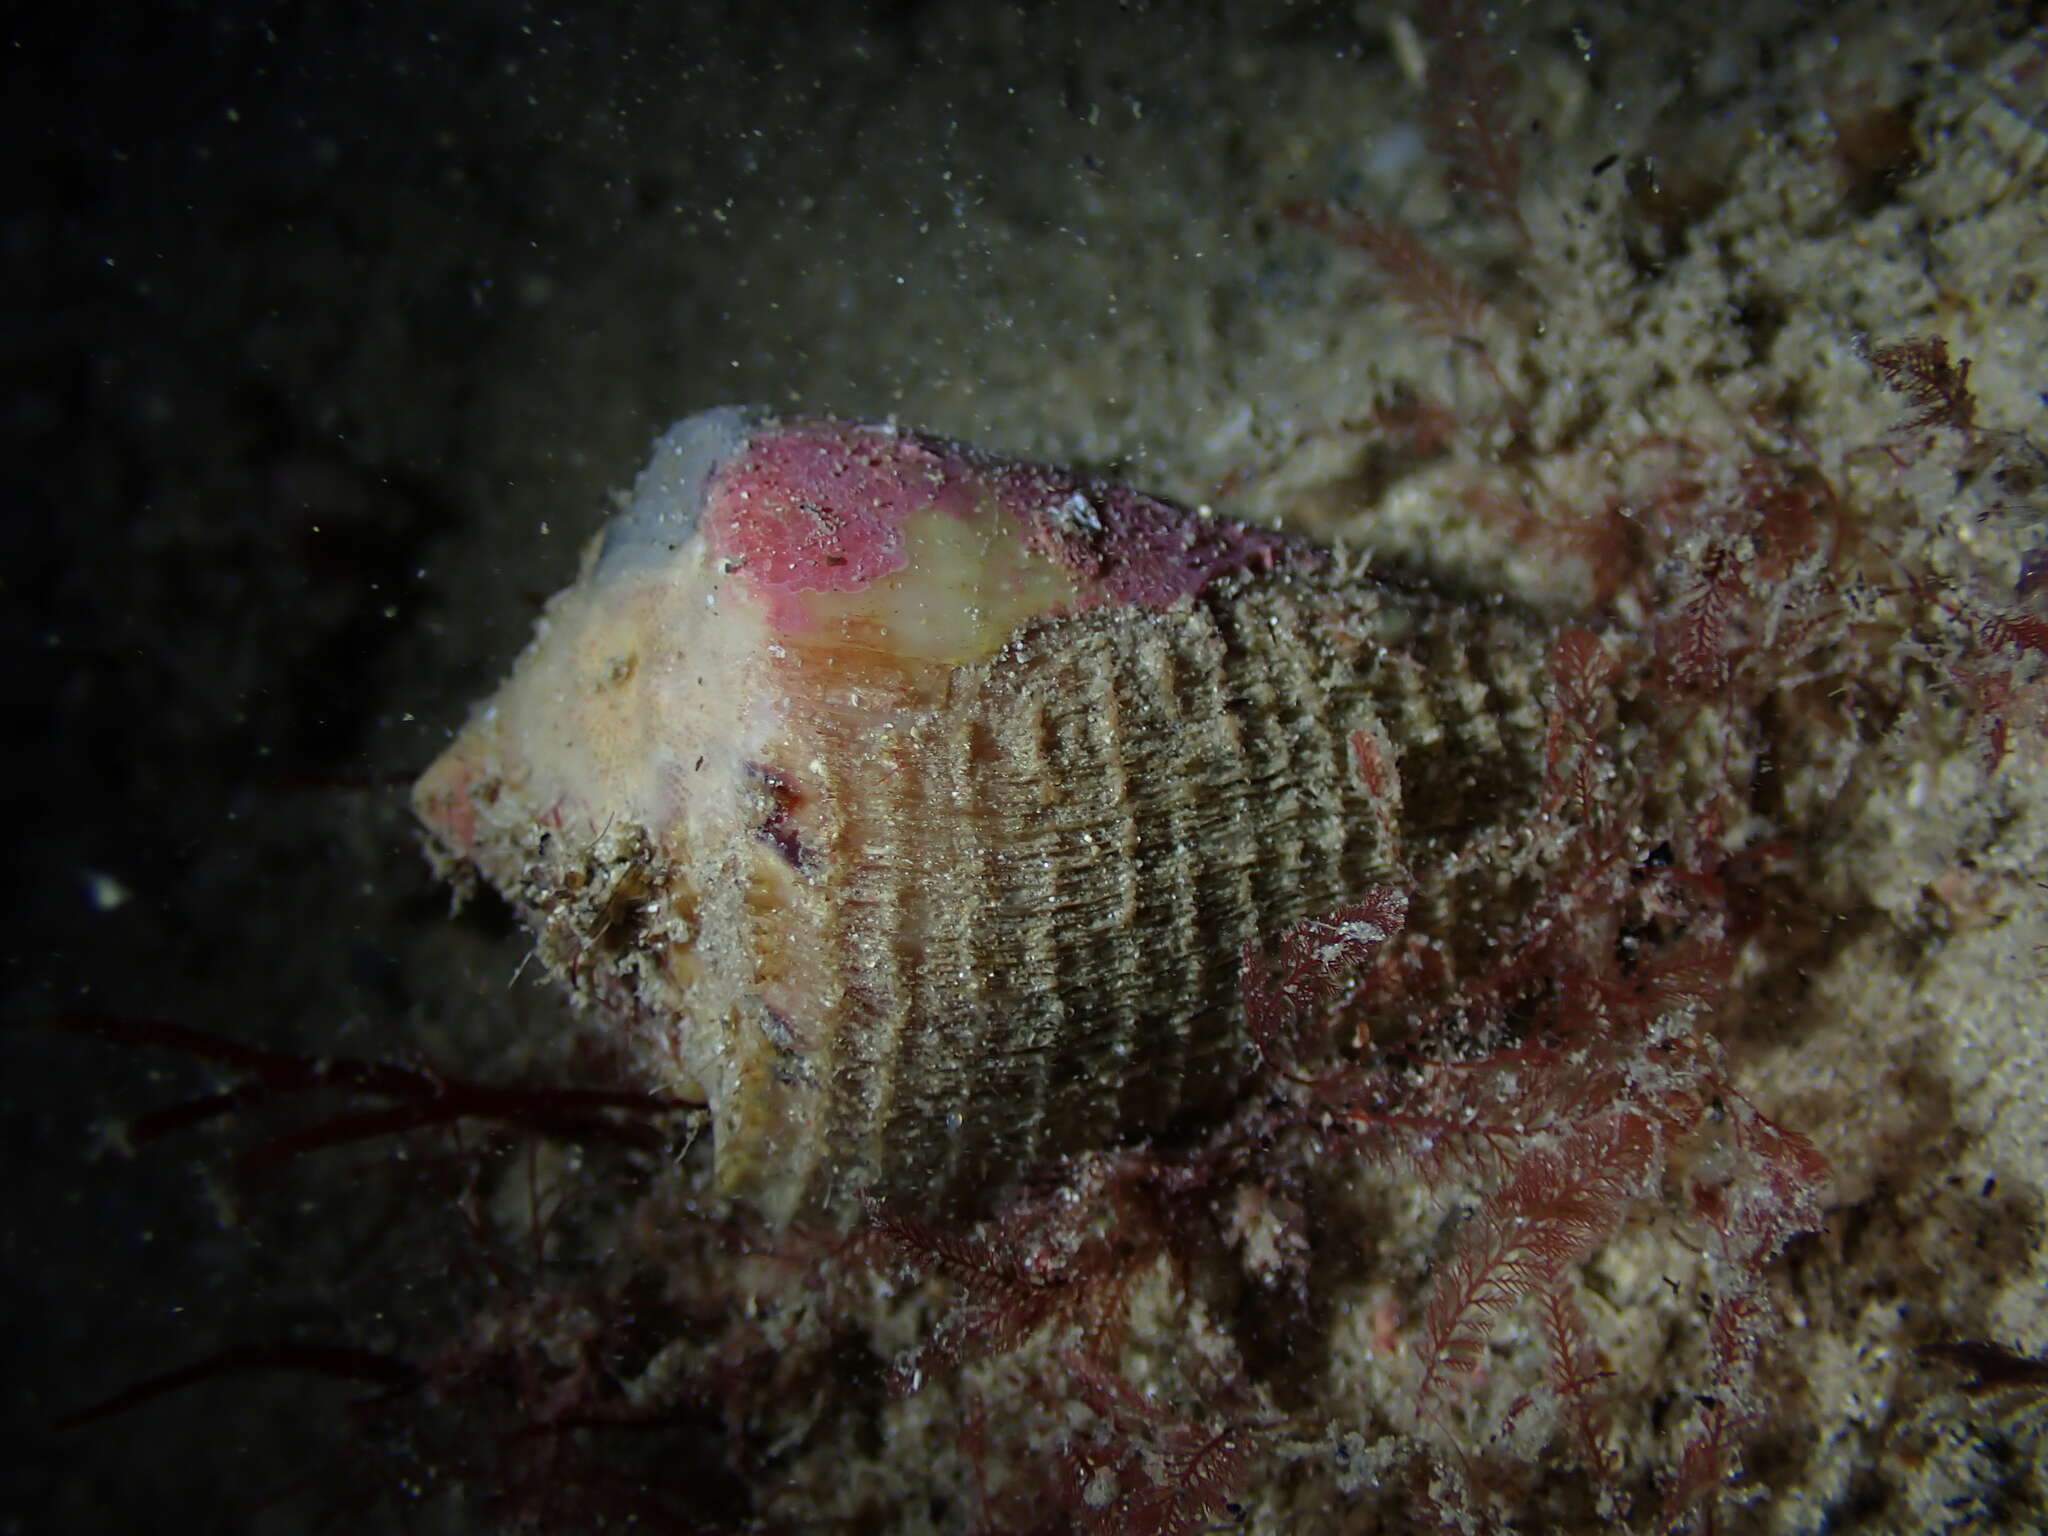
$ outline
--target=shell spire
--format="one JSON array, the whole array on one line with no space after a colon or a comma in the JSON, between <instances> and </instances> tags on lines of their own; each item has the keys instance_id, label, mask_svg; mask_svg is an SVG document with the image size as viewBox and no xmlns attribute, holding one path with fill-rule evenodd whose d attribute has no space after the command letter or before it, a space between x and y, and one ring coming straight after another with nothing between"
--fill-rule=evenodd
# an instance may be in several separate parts
<instances>
[{"instance_id":1,"label":"shell spire","mask_svg":"<svg viewBox=\"0 0 2048 1536\"><path fill-rule=\"evenodd\" d=\"M710 1103L719 1187L775 1220L846 1216L864 1191L928 1207L974 1203L1035 1159L1156 1132L1229 1101L1249 1063L1235 988L1238 948L1428 860L1473 871L1438 902L1452 920L1516 878L1473 850L1506 840L1542 778L1541 648L1517 622L1345 577L1318 548L1103 482L895 428L724 409L675 425L511 672L415 787L416 811L446 854L479 870L533 926L540 958L588 1004L627 1030L657 1077Z\"/></svg>"}]
</instances>

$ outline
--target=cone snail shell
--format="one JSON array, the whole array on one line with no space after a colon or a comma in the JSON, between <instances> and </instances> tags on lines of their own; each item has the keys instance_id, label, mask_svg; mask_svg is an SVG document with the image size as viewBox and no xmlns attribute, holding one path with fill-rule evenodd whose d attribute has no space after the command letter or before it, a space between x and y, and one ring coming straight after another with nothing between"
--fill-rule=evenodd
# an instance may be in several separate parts
<instances>
[{"instance_id":1,"label":"cone snail shell","mask_svg":"<svg viewBox=\"0 0 2048 1536\"><path fill-rule=\"evenodd\" d=\"M1346 574L1325 550L1094 480L897 429L722 408L673 427L502 685L416 785L415 808L446 857L477 869L525 915L544 963L633 1042L655 1077L710 1104L719 1188L774 1220L846 1218L863 1192L926 1209L973 1204L1037 1159L1160 1133L1230 1102L1250 1063L1236 991L1239 948L1381 883L1413 884L1413 923L1453 934L1528 879L1515 845L1543 777L1542 643L1519 619Z\"/></svg>"}]
</instances>

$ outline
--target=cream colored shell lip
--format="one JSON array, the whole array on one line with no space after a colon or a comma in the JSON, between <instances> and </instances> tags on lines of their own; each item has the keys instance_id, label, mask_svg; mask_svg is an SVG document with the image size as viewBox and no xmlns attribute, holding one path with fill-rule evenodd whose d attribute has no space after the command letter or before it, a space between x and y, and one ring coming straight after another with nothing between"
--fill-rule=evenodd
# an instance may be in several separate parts
<instances>
[{"instance_id":1,"label":"cream colored shell lip","mask_svg":"<svg viewBox=\"0 0 2048 1536\"><path fill-rule=\"evenodd\" d=\"M578 579L553 599L510 675L415 786L417 813L444 854L479 871L525 915L542 961L609 1026L625 1031L655 1078L710 1104L719 1187L772 1220L848 1218L867 1194L928 1209L973 1205L1033 1161L1112 1140L1159 1134L1230 1099L1247 1064L1234 990L1238 947L1400 871L1401 841L1462 836L1540 736L1529 679L1473 670L1491 642L1452 610L1343 577L1312 547L1095 479L891 427L724 408L684 420L661 438L626 507L587 551ZM1386 742L1392 771L1366 787L1346 767L1355 732ZM1397 774L1442 760L1428 793L1403 795Z\"/></svg>"}]
</instances>

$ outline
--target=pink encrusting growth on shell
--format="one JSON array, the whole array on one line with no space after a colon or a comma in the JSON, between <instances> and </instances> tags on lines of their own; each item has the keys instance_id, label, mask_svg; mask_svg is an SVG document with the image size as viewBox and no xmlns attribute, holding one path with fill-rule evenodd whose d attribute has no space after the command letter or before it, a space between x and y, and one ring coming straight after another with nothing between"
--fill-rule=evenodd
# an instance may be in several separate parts
<instances>
[{"instance_id":1,"label":"pink encrusting growth on shell","mask_svg":"<svg viewBox=\"0 0 2048 1536\"><path fill-rule=\"evenodd\" d=\"M915 511L938 506L957 515L972 508L960 504L967 494L956 476L949 480L941 456L911 440L831 421L812 421L758 433L713 477L703 522L712 553L745 573L748 584L770 592L857 591L906 565L902 524Z\"/></svg>"},{"instance_id":2,"label":"pink encrusting growth on shell","mask_svg":"<svg viewBox=\"0 0 2048 1536\"><path fill-rule=\"evenodd\" d=\"M958 443L894 428L811 418L764 425L711 477L702 519L707 544L773 612L789 618L796 593L855 593L907 568L912 520L935 513L969 525L1007 519L1025 547L1074 580L1072 596L1058 611L1078 611L1105 603L1160 607L1200 592L1223 574L1318 558L1303 546L1234 521L1197 514L1135 491L1046 466L1004 460Z\"/></svg>"},{"instance_id":3,"label":"pink encrusting growth on shell","mask_svg":"<svg viewBox=\"0 0 2048 1536\"><path fill-rule=\"evenodd\" d=\"M1089 481L1044 465L992 463L982 456L990 489L1023 526L1028 542L1074 573L1083 582L1083 607L1111 603L1158 608L1201 593L1220 577L1235 572L1265 572L1282 565L1305 569L1322 564L1322 551L1233 520L1197 513L1119 485Z\"/></svg>"}]
</instances>

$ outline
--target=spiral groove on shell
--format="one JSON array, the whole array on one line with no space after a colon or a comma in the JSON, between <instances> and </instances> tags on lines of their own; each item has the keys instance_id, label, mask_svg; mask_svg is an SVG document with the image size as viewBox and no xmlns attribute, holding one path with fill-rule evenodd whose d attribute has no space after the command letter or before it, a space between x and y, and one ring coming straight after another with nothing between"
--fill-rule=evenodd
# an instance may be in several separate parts
<instances>
[{"instance_id":1,"label":"spiral groove on shell","mask_svg":"<svg viewBox=\"0 0 2048 1536\"><path fill-rule=\"evenodd\" d=\"M1540 782L1541 718L1466 672L1455 717L1444 719L1445 694L1395 652L1361 665L1327 643L1331 624L1380 628L1412 617L1296 578L1283 591L1225 590L1175 613L1121 612L1054 621L1024 635L993 662L960 670L951 695L878 763L848 756L847 768L901 787L868 843L871 858L835 906L839 984L858 990L868 1018L850 1011L827 1055L841 1079L868 1085L836 1102L837 1125L807 1148L822 1178L834 1159L888 1174L887 1183L972 1189L1011 1167L1228 1102L1247 1063L1235 996L1240 946L1403 874L1389 819L1349 762L1350 730L1405 729L1422 787L1396 819L1406 847L1427 860L1446 837L1472 837L1469 802ZM980 1109L949 1127L943 1105ZM1473 646L1433 647L1466 662Z\"/></svg>"},{"instance_id":2,"label":"spiral groove on shell","mask_svg":"<svg viewBox=\"0 0 2048 1536\"><path fill-rule=\"evenodd\" d=\"M1046 1156L1162 1131L1230 1101L1249 1062L1236 991L1240 946L1418 869L1416 921L1456 943L1529 886L1525 831L1543 780L1542 644L1520 620L1346 576L1321 552L1078 478L887 430L723 415L678 427L623 518L556 602L507 684L419 784L417 806L445 850L480 870L529 917L540 957L591 1003L626 1024L659 1075L710 1100L720 1186L776 1219L848 1212L863 1191L924 1206L967 1202Z\"/></svg>"}]
</instances>

